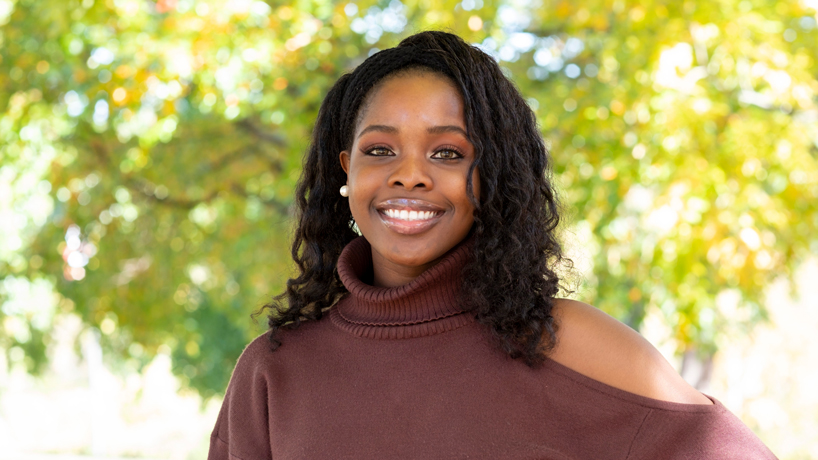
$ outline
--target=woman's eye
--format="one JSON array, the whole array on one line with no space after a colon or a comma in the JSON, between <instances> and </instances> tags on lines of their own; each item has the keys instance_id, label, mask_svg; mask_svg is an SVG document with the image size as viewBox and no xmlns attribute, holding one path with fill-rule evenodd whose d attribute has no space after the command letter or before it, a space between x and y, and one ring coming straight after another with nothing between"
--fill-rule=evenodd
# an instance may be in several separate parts
<instances>
[{"instance_id":1,"label":"woman's eye","mask_svg":"<svg viewBox=\"0 0 818 460\"><path fill-rule=\"evenodd\" d=\"M392 153L388 148L382 147L375 147L365 151L366 156L367 155L378 156L387 156L392 154Z\"/></svg>"},{"instance_id":2,"label":"woman's eye","mask_svg":"<svg viewBox=\"0 0 818 460\"><path fill-rule=\"evenodd\" d=\"M444 149L436 152L432 155L433 158L440 159L455 159L463 157L459 152L451 149Z\"/></svg>"}]
</instances>

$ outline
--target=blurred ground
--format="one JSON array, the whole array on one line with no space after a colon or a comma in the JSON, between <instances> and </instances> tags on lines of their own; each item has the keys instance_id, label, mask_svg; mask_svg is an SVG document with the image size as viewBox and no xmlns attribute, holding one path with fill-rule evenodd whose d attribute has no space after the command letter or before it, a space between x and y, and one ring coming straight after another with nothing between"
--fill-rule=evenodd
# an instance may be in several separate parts
<instances>
[{"instance_id":1,"label":"blurred ground","mask_svg":"<svg viewBox=\"0 0 818 460\"><path fill-rule=\"evenodd\" d=\"M57 341L50 369L42 379L36 379L18 369L0 376L0 459L38 460L57 459L109 460L115 458L191 460L205 458L210 431L214 424L221 401L213 400L205 405L195 393L180 393L178 380L172 375L170 357L162 353L140 374L117 375L103 364L101 350L92 335L78 335L80 323L77 317L64 317L57 327ZM76 341L80 350L75 351Z\"/></svg>"},{"instance_id":2,"label":"blurred ground","mask_svg":"<svg viewBox=\"0 0 818 460\"><path fill-rule=\"evenodd\" d=\"M713 372L709 387L702 390L718 399L749 426L781 460L795 460L818 459L818 348L818 261L812 260L800 267L792 293L786 280L779 280L768 287L764 301L769 311L769 323L759 325L749 334L723 333L713 365ZM673 344L663 338L670 335L655 318L647 318L644 334L679 369L679 360L672 357ZM734 299L726 292L723 298L718 299L721 308L729 309Z\"/></svg>"},{"instance_id":3,"label":"blurred ground","mask_svg":"<svg viewBox=\"0 0 818 460\"><path fill-rule=\"evenodd\" d=\"M749 337L738 338L725 335L725 341L716 362L712 392L757 433L781 459L818 459L818 262L813 260L798 273L797 289L791 296L786 282L777 282L768 289L766 300L770 313L770 324L758 326Z\"/></svg>"},{"instance_id":4,"label":"blurred ground","mask_svg":"<svg viewBox=\"0 0 818 460\"><path fill-rule=\"evenodd\" d=\"M170 371L170 359L166 354L158 356L142 374L116 375L104 365L99 347L92 335L78 335L80 325L77 318L63 317L58 327L51 368L43 378L36 379L18 370L9 371L6 361L0 362L0 460L111 460L119 458L184 460L205 458L208 439L221 402L215 399L204 405L197 395L178 392L179 384ZM761 325L748 335L725 339L716 357L709 391L748 424L782 460L818 458L818 322L818 262L812 260L799 271L795 290L791 293L786 282L780 281L770 286L765 300L770 312L770 323ZM645 335L667 355L672 345L662 338L668 335L658 322L648 317ZM729 304L730 298L720 299Z\"/></svg>"}]
</instances>

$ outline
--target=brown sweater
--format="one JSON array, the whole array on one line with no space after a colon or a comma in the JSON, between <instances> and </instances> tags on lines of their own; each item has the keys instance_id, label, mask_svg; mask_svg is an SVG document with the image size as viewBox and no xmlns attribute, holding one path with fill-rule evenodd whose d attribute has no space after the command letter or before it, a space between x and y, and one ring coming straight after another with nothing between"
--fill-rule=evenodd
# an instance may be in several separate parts
<instances>
[{"instance_id":1,"label":"brown sweater","mask_svg":"<svg viewBox=\"0 0 818 460\"><path fill-rule=\"evenodd\" d=\"M266 333L247 346L234 371L211 440L209 460L304 459L500 459L775 459L758 438L717 400L713 405L687 405L645 398L595 381L551 360L536 370L506 356L489 338L489 332L459 306L460 271L470 255L467 243L452 250L443 260L409 284L394 288L374 288L360 279L371 275L371 249L365 239L359 238L346 247L337 265L340 278L350 292L320 320L281 334L282 347L272 353Z\"/></svg>"}]
</instances>

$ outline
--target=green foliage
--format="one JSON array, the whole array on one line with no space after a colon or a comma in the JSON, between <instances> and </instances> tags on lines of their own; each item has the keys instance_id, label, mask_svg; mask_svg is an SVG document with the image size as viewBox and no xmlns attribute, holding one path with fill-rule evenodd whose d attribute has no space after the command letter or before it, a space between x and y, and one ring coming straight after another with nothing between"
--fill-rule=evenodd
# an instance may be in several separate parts
<instances>
[{"instance_id":1,"label":"green foliage","mask_svg":"<svg viewBox=\"0 0 818 460\"><path fill-rule=\"evenodd\" d=\"M530 100L552 149L563 199L573 218L566 235L590 260L576 259L587 275L581 297L637 327L649 312L660 312L675 332L680 348L714 349L727 322L749 325L765 314L758 301L763 286L816 250L818 192L815 9L785 2L661 2L589 1L495 2L487 0L333 3L325 1L300 2L145 0L0 0L0 214L0 256L1 346L35 372L43 362L53 315L74 311L90 327L100 328L108 356L138 365L168 346L178 375L205 396L222 392L242 346L265 328L250 321L249 314L281 290L291 270L288 259L292 193L319 104L332 83L371 52L397 44L400 38L419 30L446 28L494 54ZM20 280L54 286L60 298L20 306ZM738 294L738 304L717 300L727 293Z\"/></svg>"},{"instance_id":2,"label":"green foliage","mask_svg":"<svg viewBox=\"0 0 818 460\"><path fill-rule=\"evenodd\" d=\"M815 229L818 224L818 191L816 83L816 12L797 3L767 2L639 2L605 1L574 3L552 1L535 10L528 29L537 34L550 34L565 52L572 37L580 39L585 47L572 61L578 68L547 76L542 82L518 77L522 90L538 99L544 133L553 140L558 173L569 205L577 211L578 232L600 249L595 251L587 296L591 302L638 327L647 310L658 308L675 331L679 346L712 349L727 322L750 324L765 314L760 305L762 290L774 277L787 273L816 247ZM508 65L517 73L538 77L528 58ZM730 289L742 296L738 306L715 300Z\"/></svg>"}]
</instances>

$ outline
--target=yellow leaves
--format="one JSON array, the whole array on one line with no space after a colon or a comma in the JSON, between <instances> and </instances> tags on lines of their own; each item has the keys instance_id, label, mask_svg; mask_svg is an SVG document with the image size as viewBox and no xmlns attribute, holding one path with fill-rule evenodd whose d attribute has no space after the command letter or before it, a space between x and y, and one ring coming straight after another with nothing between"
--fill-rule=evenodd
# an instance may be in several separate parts
<instances>
[{"instance_id":1,"label":"yellow leaves","mask_svg":"<svg viewBox=\"0 0 818 460\"><path fill-rule=\"evenodd\" d=\"M197 342L191 340L187 342L185 346L185 350L188 355L194 357L198 356L200 352L200 348Z\"/></svg>"},{"instance_id":2,"label":"yellow leaves","mask_svg":"<svg viewBox=\"0 0 818 460\"><path fill-rule=\"evenodd\" d=\"M702 25L694 22L690 26L691 35L696 42L706 46L709 46L715 43L720 34L720 29L716 24L710 23Z\"/></svg>"},{"instance_id":3,"label":"yellow leaves","mask_svg":"<svg viewBox=\"0 0 818 460\"><path fill-rule=\"evenodd\" d=\"M590 14L587 8L582 7L578 9L576 13L573 15L573 19L580 25L582 25L587 22L590 17Z\"/></svg>"},{"instance_id":4,"label":"yellow leaves","mask_svg":"<svg viewBox=\"0 0 818 460\"><path fill-rule=\"evenodd\" d=\"M307 45L311 42L311 35L306 32L302 32L297 34L285 42L285 48L289 51L295 51Z\"/></svg>"},{"instance_id":5,"label":"yellow leaves","mask_svg":"<svg viewBox=\"0 0 818 460\"><path fill-rule=\"evenodd\" d=\"M74 81L78 83L84 83L87 79L88 75L86 71L83 69L78 67L74 69L73 74L72 76Z\"/></svg>"},{"instance_id":6,"label":"yellow leaves","mask_svg":"<svg viewBox=\"0 0 818 460\"><path fill-rule=\"evenodd\" d=\"M143 68L148 60L149 56L145 51L141 50L140 50L135 53L134 52L134 57L133 61L137 68Z\"/></svg>"},{"instance_id":7,"label":"yellow leaves","mask_svg":"<svg viewBox=\"0 0 818 460\"><path fill-rule=\"evenodd\" d=\"M758 233L754 228L750 227L745 227L740 231L739 236L742 241L746 244L749 249L753 251L757 251L761 246L761 239Z\"/></svg>"},{"instance_id":8,"label":"yellow leaves","mask_svg":"<svg viewBox=\"0 0 818 460\"><path fill-rule=\"evenodd\" d=\"M679 42L672 47L664 49L660 55L658 68L654 76L654 83L660 87L674 89L682 93L689 94L693 94L700 93L702 89L698 86L697 82L707 76L707 72L703 66L693 67L693 48L689 43L683 42Z\"/></svg>"},{"instance_id":9,"label":"yellow leaves","mask_svg":"<svg viewBox=\"0 0 818 460\"><path fill-rule=\"evenodd\" d=\"M177 288L176 292L174 293L173 298L174 302L180 305L184 305L187 301L188 295L190 291L190 286L185 283L181 283ZM183 241L181 245L184 245Z\"/></svg>"},{"instance_id":10,"label":"yellow leaves","mask_svg":"<svg viewBox=\"0 0 818 460\"><path fill-rule=\"evenodd\" d=\"M633 158L637 160L640 160L646 156L647 150L646 146L644 144L638 143L633 148L631 153Z\"/></svg>"},{"instance_id":11,"label":"yellow leaves","mask_svg":"<svg viewBox=\"0 0 818 460\"><path fill-rule=\"evenodd\" d=\"M707 253L707 260L714 265L720 265L726 268L741 267L744 263L744 259L746 255L739 254L737 251L739 247L735 239L731 237L726 237L718 243L711 246Z\"/></svg>"},{"instance_id":12,"label":"yellow leaves","mask_svg":"<svg viewBox=\"0 0 818 460\"><path fill-rule=\"evenodd\" d=\"M21 110L26 105L27 101L26 94L22 92L18 92L13 95L10 99L9 104L10 111L17 112Z\"/></svg>"},{"instance_id":13,"label":"yellow leaves","mask_svg":"<svg viewBox=\"0 0 818 460\"><path fill-rule=\"evenodd\" d=\"M794 85L792 92L792 95L799 107L803 109L810 109L815 107L814 98L814 90L807 84L802 83Z\"/></svg>"},{"instance_id":14,"label":"yellow leaves","mask_svg":"<svg viewBox=\"0 0 818 460\"><path fill-rule=\"evenodd\" d=\"M171 11L176 8L177 0L157 0L155 4L156 11L160 13L166 13Z\"/></svg>"},{"instance_id":15,"label":"yellow leaves","mask_svg":"<svg viewBox=\"0 0 818 460\"><path fill-rule=\"evenodd\" d=\"M645 9L640 6L636 6L630 10L629 15L629 19L634 22L641 22L645 18L646 14Z\"/></svg>"},{"instance_id":16,"label":"yellow leaves","mask_svg":"<svg viewBox=\"0 0 818 460\"><path fill-rule=\"evenodd\" d=\"M585 118L589 120L594 120L598 119L601 120L605 120L609 117L610 111L607 107L601 105L598 107L591 106L585 108L582 113Z\"/></svg>"},{"instance_id":17,"label":"yellow leaves","mask_svg":"<svg viewBox=\"0 0 818 460\"><path fill-rule=\"evenodd\" d=\"M701 115L706 113L712 108L712 103L710 99L705 97L699 97L701 98L696 98L692 100L691 108L697 113Z\"/></svg>"},{"instance_id":18,"label":"yellow leaves","mask_svg":"<svg viewBox=\"0 0 818 460\"><path fill-rule=\"evenodd\" d=\"M612 55L608 55L603 58L603 68L608 71L613 72L618 70L620 66L616 58Z\"/></svg>"},{"instance_id":19,"label":"yellow leaves","mask_svg":"<svg viewBox=\"0 0 818 460\"><path fill-rule=\"evenodd\" d=\"M655 7L654 12L655 15L660 18L664 18L668 17L669 12L666 6L662 4L659 4L659 5Z\"/></svg>"},{"instance_id":20,"label":"yellow leaves","mask_svg":"<svg viewBox=\"0 0 818 460\"><path fill-rule=\"evenodd\" d=\"M617 99L613 99L610 103L609 105L611 112L618 116L622 116L624 114L625 110L625 105Z\"/></svg>"},{"instance_id":21,"label":"yellow leaves","mask_svg":"<svg viewBox=\"0 0 818 460\"><path fill-rule=\"evenodd\" d=\"M102 333L106 335L110 335L114 333L116 329L116 324L113 318L109 317L105 317L100 324L100 329Z\"/></svg>"},{"instance_id":22,"label":"yellow leaves","mask_svg":"<svg viewBox=\"0 0 818 460\"><path fill-rule=\"evenodd\" d=\"M333 48L332 43L329 41L323 41L325 42L321 42L318 46L318 52L321 54L325 55L331 52Z\"/></svg>"},{"instance_id":23,"label":"yellow leaves","mask_svg":"<svg viewBox=\"0 0 818 460\"><path fill-rule=\"evenodd\" d=\"M49 70L50 66L48 62L44 60L40 60L36 65L36 71L41 74L44 74Z\"/></svg>"},{"instance_id":24,"label":"yellow leaves","mask_svg":"<svg viewBox=\"0 0 818 460\"><path fill-rule=\"evenodd\" d=\"M181 28L182 30L198 32L203 30L207 27L207 23L204 19L194 16L189 17L182 17L178 18L176 22L176 26Z\"/></svg>"},{"instance_id":25,"label":"yellow leaves","mask_svg":"<svg viewBox=\"0 0 818 460\"><path fill-rule=\"evenodd\" d=\"M705 275L706 275L707 271L706 267L703 264L699 263L694 263L691 267L691 273L692 273L697 277L701 277Z\"/></svg>"},{"instance_id":26,"label":"yellow leaves","mask_svg":"<svg viewBox=\"0 0 818 460\"><path fill-rule=\"evenodd\" d=\"M127 96L127 92L124 88L120 87L118 87L113 91L112 95L113 101L120 105L124 103Z\"/></svg>"},{"instance_id":27,"label":"yellow leaves","mask_svg":"<svg viewBox=\"0 0 818 460\"><path fill-rule=\"evenodd\" d=\"M601 14L601 13L593 16L591 20L591 27L597 31L602 31L606 30L610 27L610 23L607 14Z\"/></svg>"},{"instance_id":28,"label":"yellow leaves","mask_svg":"<svg viewBox=\"0 0 818 460\"><path fill-rule=\"evenodd\" d=\"M726 35L735 37L737 36L741 36L743 30L741 26L735 22L731 21L726 24L725 29Z\"/></svg>"},{"instance_id":29,"label":"yellow leaves","mask_svg":"<svg viewBox=\"0 0 818 460\"><path fill-rule=\"evenodd\" d=\"M748 158L742 165L741 170L742 174L746 177L754 177L759 180L763 180L766 178L767 174L766 170L758 158Z\"/></svg>"},{"instance_id":30,"label":"yellow leaves","mask_svg":"<svg viewBox=\"0 0 818 460\"><path fill-rule=\"evenodd\" d=\"M611 181L617 177L618 173L617 169L613 165L604 166L600 172L600 176L603 180L607 181Z\"/></svg>"},{"instance_id":31,"label":"yellow leaves","mask_svg":"<svg viewBox=\"0 0 818 460\"><path fill-rule=\"evenodd\" d=\"M808 68L813 65L812 59L809 55L803 54L796 54L793 58L793 65L800 69L804 69ZM809 83L815 83L814 81Z\"/></svg>"},{"instance_id":32,"label":"yellow leaves","mask_svg":"<svg viewBox=\"0 0 818 460\"><path fill-rule=\"evenodd\" d=\"M441 23L446 22L445 17L445 13L441 11L432 10L427 12L424 16L424 23L428 25L438 25Z\"/></svg>"},{"instance_id":33,"label":"yellow leaves","mask_svg":"<svg viewBox=\"0 0 818 460\"><path fill-rule=\"evenodd\" d=\"M135 75L136 71L134 68L127 64L123 64L118 66L114 72L117 77L124 80L131 77Z\"/></svg>"},{"instance_id":34,"label":"yellow leaves","mask_svg":"<svg viewBox=\"0 0 818 460\"><path fill-rule=\"evenodd\" d=\"M141 7L142 2L138 0L125 0L115 2L115 10L119 15L127 17L132 17L140 13ZM167 0L160 0L161 2L166 3L169 1Z\"/></svg>"},{"instance_id":35,"label":"yellow leaves","mask_svg":"<svg viewBox=\"0 0 818 460\"><path fill-rule=\"evenodd\" d=\"M560 19L566 19L572 14L573 10L571 3L567 1L561 1L557 6L555 11L555 15Z\"/></svg>"},{"instance_id":36,"label":"yellow leaves","mask_svg":"<svg viewBox=\"0 0 818 460\"><path fill-rule=\"evenodd\" d=\"M604 83L609 83L613 81L615 77L616 73L620 67L619 63L616 58L612 55L608 54L602 58L602 66L599 70L598 77L597 75L598 80Z\"/></svg>"},{"instance_id":37,"label":"yellow leaves","mask_svg":"<svg viewBox=\"0 0 818 460\"><path fill-rule=\"evenodd\" d=\"M288 85L288 80L284 77L279 77L274 80L273 87L275 90L280 91L286 89Z\"/></svg>"},{"instance_id":38,"label":"yellow leaves","mask_svg":"<svg viewBox=\"0 0 818 460\"><path fill-rule=\"evenodd\" d=\"M143 168L147 165L149 161L149 157L146 152L142 149L137 147L133 147L128 150L127 154L127 158L132 162L135 169L139 169Z\"/></svg>"},{"instance_id":39,"label":"yellow leaves","mask_svg":"<svg viewBox=\"0 0 818 460\"><path fill-rule=\"evenodd\" d=\"M332 38L333 34L332 28L328 27L322 27L317 33L318 37L324 40L329 40ZM324 42L328 44L330 43L328 42Z\"/></svg>"},{"instance_id":40,"label":"yellow leaves","mask_svg":"<svg viewBox=\"0 0 818 460\"><path fill-rule=\"evenodd\" d=\"M183 239L179 237L175 237L170 241L170 245L171 249L175 252L179 252L183 250L185 246L185 243ZM175 297L174 300L176 300Z\"/></svg>"},{"instance_id":41,"label":"yellow leaves","mask_svg":"<svg viewBox=\"0 0 818 460\"><path fill-rule=\"evenodd\" d=\"M556 127L559 121L558 117L552 112L549 112L546 116L542 121L543 130L547 131L552 129ZM576 107L576 102L574 101L573 109L577 108Z\"/></svg>"},{"instance_id":42,"label":"yellow leaves","mask_svg":"<svg viewBox=\"0 0 818 460\"><path fill-rule=\"evenodd\" d=\"M278 9L277 14L279 18L285 21L288 21L292 19L294 15L294 9L289 6L283 6Z\"/></svg>"}]
</instances>

